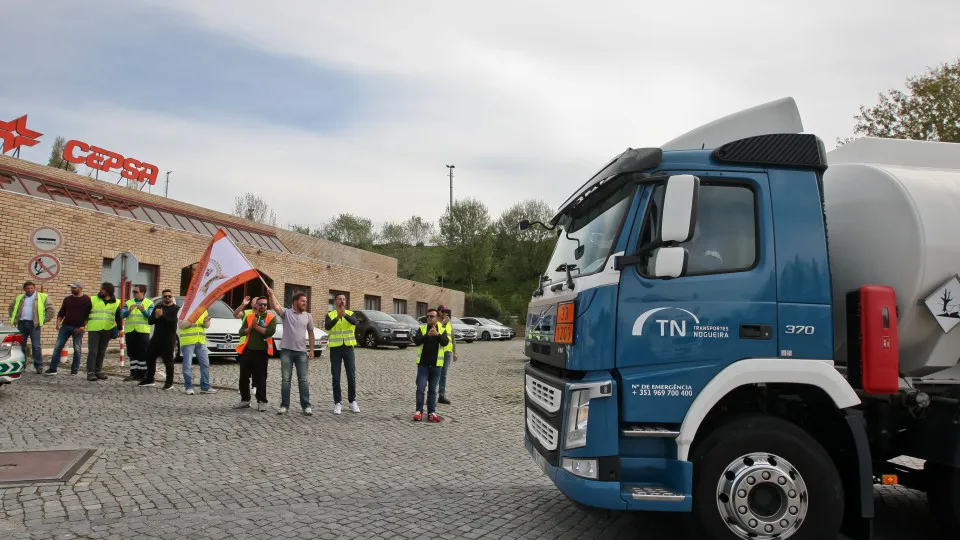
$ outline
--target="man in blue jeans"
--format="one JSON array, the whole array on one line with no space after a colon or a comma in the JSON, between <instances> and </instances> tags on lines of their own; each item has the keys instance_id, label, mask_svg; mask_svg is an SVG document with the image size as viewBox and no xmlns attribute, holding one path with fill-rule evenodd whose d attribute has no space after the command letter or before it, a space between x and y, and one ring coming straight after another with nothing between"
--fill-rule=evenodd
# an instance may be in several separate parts
<instances>
[{"instance_id":1,"label":"man in blue jeans","mask_svg":"<svg viewBox=\"0 0 960 540\"><path fill-rule=\"evenodd\" d=\"M439 322L446 332L450 342L444 348L444 361L439 380L439 392L438 403L443 404L452 404L446 397L446 385L447 373L452 362L458 360L458 355L456 352L454 331L452 325L452 312L445 304L438 307L440 317Z\"/></svg>"},{"instance_id":2,"label":"man in blue jeans","mask_svg":"<svg viewBox=\"0 0 960 540\"><path fill-rule=\"evenodd\" d=\"M195 323L185 320L178 323L182 362L182 372L186 395L195 395L192 376L193 356L197 357L200 368L201 379L200 383L201 389L201 394L215 394L218 390L212 389L210 381L210 366L208 352L206 346L205 331L212 324L207 312L205 310Z\"/></svg>"},{"instance_id":3,"label":"man in blue jeans","mask_svg":"<svg viewBox=\"0 0 960 540\"><path fill-rule=\"evenodd\" d=\"M49 369L44 374L53 375L57 374L62 352L68 339L72 337L73 347L73 358L71 368L71 375L77 375L81 360L81 351L86 322L92 309L91 298L84 294L82 282L75 281L70 283L71 295L64 298L62 305L57 315L57 322L58 336L51 360Z\"/></svg>"},{"instance_id":4,"label":"man in blue jeans","mask_svg":"<svg viewBox=\"0 0 960 540\"><path fill-rule=\"evenodd\" d=\"M302 291L293 295L291 308L287 309L283 308L274 296L273 290L268 288L267 293L272 309L280 316L283 326L283 332L280 345L282 383L281 388L281 405L277 413L282 415L287 413L290 405L291 382L293 367L296 366L300 403L304 415L312 415L312 409L309 398L308 361L314 358L315 337L313 319L307 309L307 297ZM309 349L307 349L307 337L309 337Z\"/></svg>"},{"instance_id":5,"label":"man in blue jeans","mask_svg":"<svg viewBox=\"0 0 960 540\"><path fill-rule=\"evenodd\" d=\"M419 346L417 361L416 400L416 410L413 417L413 421L423 421L424 395L426 390L427 422L436 423L442 420L440 416L436 414L437 401L437 386L444 363L444 349L449 342L448 336L445 329L438 321L438 310L430 309L427 313L426 324L420 326L413 337L414 343Z\"/></svg>"},{"instance_id":6,"label":"man in blue jeans","mask_svg":"<svg viewBox=\"0 0 960 540\"><path fill-rule=\"evenodd\" d=\"M45 322L53 319L54 311L53 305L47 294L38 292L34 283L29 281L23 284L23 294L16 296L9 309L11 325L16 326L23 338L21 348L25 358L27 353L27 341L31 342L32 347L31 351L35 370L39 374L43 373L43 362L41 344L41 329Z\"/></svg>"}]
</instances>

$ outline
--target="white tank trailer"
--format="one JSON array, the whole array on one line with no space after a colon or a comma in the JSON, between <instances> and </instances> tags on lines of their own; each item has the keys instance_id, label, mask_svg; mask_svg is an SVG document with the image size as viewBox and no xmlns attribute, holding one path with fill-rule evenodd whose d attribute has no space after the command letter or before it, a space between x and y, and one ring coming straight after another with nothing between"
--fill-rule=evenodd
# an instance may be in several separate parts
<instances>
[{"instance_id":1,"label":"white tank trailer","mask_svg":"<svg viewBox=\"0 0 960 540\"><path fill-rule=\"evenodd\" d=\"M834 293L835 359L839 365L847 361L845 294L866 284L891 285L896 291L899 319L900 369L902 376L931 382L960 380L960 326L945 333L923 301L960 272L960 144L871 138L861 138L828 153L828 168L823 177L824 199ZM949 303L948 311L960 310L960 295Z\"/></svg>"}]
</instances>

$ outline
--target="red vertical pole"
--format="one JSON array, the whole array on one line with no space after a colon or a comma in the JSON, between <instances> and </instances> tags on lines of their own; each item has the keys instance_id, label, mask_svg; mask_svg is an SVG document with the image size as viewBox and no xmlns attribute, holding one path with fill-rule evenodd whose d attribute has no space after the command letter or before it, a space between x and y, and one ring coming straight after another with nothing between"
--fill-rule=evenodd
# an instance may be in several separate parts
<instances>
[{"instance_id":1,"label":"red vertical pole","mask_svg":"<svg viewBox=\"0 0 960 540\"><path fill-rule=\"evenodd\" d=\"M125 319L121 319L120 332L119 331L120 349L120 367L124 367L125 363ZM126 287L125 272L121 276L121 295L120 306L117 308L122 310L126 300Z\"/></svg>"}]
</instances>

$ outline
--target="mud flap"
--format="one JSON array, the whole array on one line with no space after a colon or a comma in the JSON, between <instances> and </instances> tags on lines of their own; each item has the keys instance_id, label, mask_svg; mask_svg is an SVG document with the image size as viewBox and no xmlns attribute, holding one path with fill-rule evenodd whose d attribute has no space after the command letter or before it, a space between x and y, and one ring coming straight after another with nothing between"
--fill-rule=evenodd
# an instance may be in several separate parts
<instances>
[{"instance_id":1,"label":"mud flap","mask_svg":"<svg viewBox=\"0 0 960 540\"><path fill-rule=\"evenodd\" d=\"M872 537L874 510L872 459L866 429L866 423L861 410L845 409L842 411L849 430L852 455L846 456L845 463L837 463L841 468L846 496L844 518L841 531L853 540L870 540Z\"/></svg>"}]
</instances>

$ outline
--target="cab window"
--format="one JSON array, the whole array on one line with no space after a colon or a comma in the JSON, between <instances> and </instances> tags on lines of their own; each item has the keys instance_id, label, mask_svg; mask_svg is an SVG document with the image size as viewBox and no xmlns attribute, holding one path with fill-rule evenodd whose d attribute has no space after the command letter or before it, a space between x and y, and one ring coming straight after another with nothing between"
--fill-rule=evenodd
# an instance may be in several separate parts
<instances>
[{"instance_id":1,"label":"cab window","mask_svg":"<svg viewBox=\"0 0 960 540\"><path fill-rule=\"evenodd\" d=\"M680 246L686 248L689 254L687 275L700 275L744 271L752 268L758 263L758 243L756 198L754 190L746 184L729 183L703 180L700 189L696 228L693 238ZM653 240L659 225L664 192L663 184L655 187L649 203L637 248ZM637 267L643 276L652 275L650 265L655 254L655 250Z\"/></svg>"}]
</instances>

